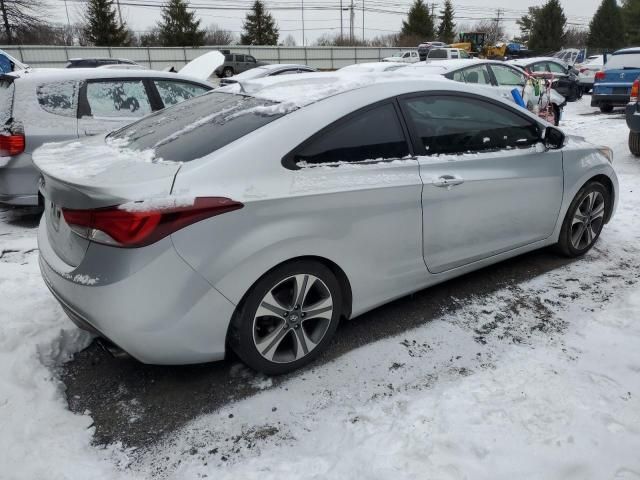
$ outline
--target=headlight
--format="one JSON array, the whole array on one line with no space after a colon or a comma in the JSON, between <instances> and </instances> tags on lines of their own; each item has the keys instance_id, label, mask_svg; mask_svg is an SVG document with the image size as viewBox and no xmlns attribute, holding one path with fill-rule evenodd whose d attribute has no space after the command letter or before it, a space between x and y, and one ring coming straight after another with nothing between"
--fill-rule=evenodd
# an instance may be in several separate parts
<instances>
[{"instance_id":1,"label":"headlight","mask_svg":"<svg viewBox=\"0 0 640 480\"><path fill-rule=\"evenodd\" d=\"M605 156L610 163L613 163L613 151L611 148L607 147L599 147L599 151Z\"/></svg>"}]
</instances>

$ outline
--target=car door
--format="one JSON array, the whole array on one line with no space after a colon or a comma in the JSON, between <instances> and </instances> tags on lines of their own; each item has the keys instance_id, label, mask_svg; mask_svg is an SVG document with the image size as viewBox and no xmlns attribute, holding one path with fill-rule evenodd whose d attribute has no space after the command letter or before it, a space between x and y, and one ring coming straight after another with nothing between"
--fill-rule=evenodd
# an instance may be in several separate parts
<instances>
[{"instance_id":1,"label":"car door","mask_svg":"<svg viewBox=\"0 0 640 480\"><path fill-rule=\"evenodd\" d=\"M422 196L423 214L423 250L426 265L431 273L440 273L545 239L553 233L559 213L563 192L562 151L545 151L539 144L542 127L525 113L495 101L474 95L456 93L455 95L425 94L406 96L401 99L402 109L413 137L424 185Z\"/></svg>"},{"instance_id":2,"label":"car door","mask_svg":"<svg viewBox=\"0 0 640 480\"><path fill-rule=\"evenodd\" d=\"M94 79L86 81L80 89L78 114L78 136L97 134L113 130L130 123L162 107L152 104L151 97L145 80L139 78L115 79Z\"/></svg>"},{"instance_id":3,"label":"car door","mask_svg":"<svg viewBox=\"0 0 640 480\"><path fill-rule=\"evenodd\" d=\"M495 80L496 86L501 96L510 101L513 101L512 89L516 88L522 93L526 83L526 76L521 72L508 66L500 64L491 64L489 67Z\"/></svg>"}]
</instances>

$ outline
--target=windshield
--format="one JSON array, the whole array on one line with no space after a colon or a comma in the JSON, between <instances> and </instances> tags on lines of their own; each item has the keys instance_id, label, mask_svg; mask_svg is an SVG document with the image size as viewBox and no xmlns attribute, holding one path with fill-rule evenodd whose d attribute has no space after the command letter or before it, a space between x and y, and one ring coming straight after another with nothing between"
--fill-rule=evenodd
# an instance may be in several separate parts
<instances>
[{"instance_id":1,"label":"windshield","mask_svg":"<svg viewBox=\"0 0 640 480\"><path fill-rule=\"evenodd\" d=\"M605 70L616 69L623 69L627 68L632 69L640 69L640 53L635 52L631 53L622 53L611 55L609 56L605 65Z\"/></svg>"},{"instance_id":2,"label":"windshield","mask_svg":"<svg viewBox=\"0 0 640 480\"><path fill-rule=\"evenodd\" d=\"M277 103L252 97L220 92L213 92L196 97L150 115L111 134L111 138L127 140L127 148L134 150L156 149L156 158L173 161L186 162L203 157L215 151L282 116L276 107Z\"/></svg>"}]
</instances>

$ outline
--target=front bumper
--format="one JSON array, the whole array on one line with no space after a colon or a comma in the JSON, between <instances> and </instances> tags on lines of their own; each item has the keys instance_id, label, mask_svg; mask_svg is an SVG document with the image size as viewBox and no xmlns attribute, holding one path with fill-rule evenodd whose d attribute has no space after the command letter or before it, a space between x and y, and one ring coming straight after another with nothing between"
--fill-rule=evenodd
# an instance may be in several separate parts
<instances>
[{"instance_id":1,"label":"front bumper","mask_svg":"<svg viewBox=\"0 0 640 480\"><path fill-rule=\"evenodd\" d=\"M591 97L591 107L598 107L602 105L623 106L627 105L629 101L629 95L613 94L599 94L593 93Z\"/></svg>"},{"instance_id":2,"label":"front bumper","mask_svg":"<svg viewBox=\"0 0 640 480\"><path fill-rule=\"evenodd\" d=\"M100 334L143 363L156 364L192 364L224 359L227 328L236 307L210 285L203 277L186 264L177 254L169 237L143 249L120 249L94 244L90 245L82 262L75 268L65 265L52 248L47 235L46 216L42 217L38 233L41 272L45 282L68 315L81 328ZM85 279L93 277L94 285Z\"/></svg>"}]
</instances>

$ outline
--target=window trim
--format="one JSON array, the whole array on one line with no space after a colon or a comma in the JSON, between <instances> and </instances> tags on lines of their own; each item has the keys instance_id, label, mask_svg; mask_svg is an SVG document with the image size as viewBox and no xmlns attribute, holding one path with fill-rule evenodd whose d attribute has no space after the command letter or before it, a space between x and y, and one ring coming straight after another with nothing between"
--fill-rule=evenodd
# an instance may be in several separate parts
<instances>
[{"instance_id":1,"label":"window trim","mask_svg":"<svg viewBox=\"0 0 640 480\"><path fill-rule=\"evenodd\" d=\"M392 97L368 105L351 112L332 122L313 134L284 155L281 161L282 166L289 170L303 170L295 161L295 157L297 153L322 136L327 134L341 127L355 117L366 112L382 106L389 105L393 107L411 157L415 157L414 150L407 124L401 112L401 108L397 97ZM376 163L387 163L398 159L393 159L385 159L368 162L360 162L361 164ZM328 166L334 166L329 163Z\"/></svg>"},{"instance_id":2,"label":"window trim","mask_svg":"<svg viewBox=\"0 0 640 480\"><path fill-rule=\"evenodd\" d=\"M502 86L509 87L522 87L526 86L526 80L527 82L526 74L515 68L509 65L505 64L487 64L489 67L490 74L494 83L494 86L498 87ZM504 67L519 75L524 77L524 85L500 85L496 75L493 69L494 66L499 68Z\"/></svg>"},{"instance_id":3,"label":"window trim","mask_svg":"<svg viewBox=\"0 0 640 480\"><path fill-rule=\"evenodd\" d=\"M408 128L413 148L413 152L425 152L423 153L415 153L415 155L422 156L432 156L435 154L426 152L416 128L415 124L410 120L410 116L404 104L405 100L416 98L431 97L442 97L444 96L458 98L470 98L478 101L485 102L506 110L528 121L536 126L539 135L542 136L544 129L541 123L531 118L518 109L505 104L497 100L466 92L456 92L448 90L439 90L435 91L408 93L397 97L399 108ZM478 150L473 152L482 152L501 151L506 149L497 148L497 149ZM514 149L529 148L530 146L522 147L514 147Z\"/></svg>"}]
</instances>

